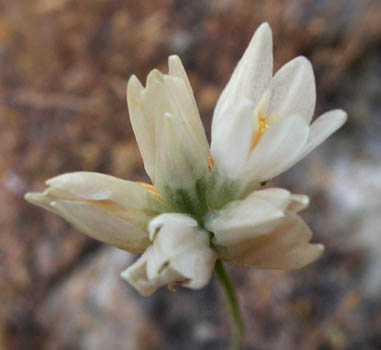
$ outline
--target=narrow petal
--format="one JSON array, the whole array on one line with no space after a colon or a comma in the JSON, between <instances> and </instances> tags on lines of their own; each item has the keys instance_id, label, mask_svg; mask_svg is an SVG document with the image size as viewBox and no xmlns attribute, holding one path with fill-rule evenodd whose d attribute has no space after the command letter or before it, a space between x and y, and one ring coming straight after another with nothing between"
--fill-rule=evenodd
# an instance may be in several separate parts
<instances>
[{"instance_id":1,"label":"narrow petal","mask_svg":"<svg viewBox=\"0 0 381 350\"><path fill-rule=\"evenodd\" d=\"M238 244L269 233L282 223L291 202L291 195L289 191L278 188L271 188L253 192L243 200L237 201L230 203L220 210L210 212L205 221L206 228L214 234L214 242L216 245L229 246Z\"/></svg>"},{"instance_id":2,"label":"narrow petal","mask_svg":"<svg viewBox=\"0 0 381 350\"><path fill-rule=\"evenodd\" d=\"M325 113L315 120L311 125L310 130L310 134L306 146L303 151L301 158L305 156L315 148L323 142L331 135L346 123L347 115L346 111L339 110L333 110Z\"/></svg>"},{"instance_id":3,"label":"narrow petal","mask_svg":"<svg viewBox=\"0 0 381 350\"><path fill-rule=\"evenodd\" d=\"M133 265L123 272L122 277L128 281L140 292L144 295L150 295L158 288L166 284L179 284L194 289L198 289L204 287L209 281L213 272L216 256L215 252L209 247L209 240L207 232L197 227L197 222L190 217L182 214L162 214L151 221L149 225L150 235L153 240L153 244L141 258Z\"/></svg>"},{"instance_id":4,"label":"narrow petal","mask_svg":"<svg viewBox=\"0 0 381 350\"><path fill-rule=\"evenodd\" d=\"M290 159L288 163L284 163L281 168L277 171L277 175L287 170L305 157L309 153L327 139L331 135L341 127L345 122L347 118L346 112L339 110L333 110L325 113L315 120L311 125L308 139L305 145L293 159Z\"/></svg>"},{"instance_id":5,"label":"narrow petal","mask_svg":"<svg viewBox=\"0 0 381 350\"><path fill-rule=\"evenodd\" d=\"M141 209L147 212L150 210L159 213L167 210L164 202L156 195L148 191L142 186L135 182L120 179L109 175L92 172L74 172L60 175L46 181L46 185L48 185L50 194L54 192L56 196L62 199L77 200L96 201L100 203L113 203L114 207L119 206L124 208Z\"/></svg>"},{"instance_id":6,"label":"narrow petal","mask_svg":"<svg viewBox=\"0 0 381 350\"><path fill-rule=\"evenodd\" d=\"M301 268L317 259L324 252L324 247L320 244L312 244L308 243L312 236L312 234L308 227L298 215L289 215L283 224L279 226L270 234L257 237L243 243L233 246L217 248L220 257L234 265L245 266L251 266L257 268L279 269L286 270Z\"/></svg>"},{"instance_id":7,"label":"narrow petal","mask_svg":"<svg viewBox=\"0 0 381 350\"><path fill-rule=\"evenodd\" d=\"M254 123L253 112L253 104L248 100L243 99L237 107L237 109L234 118L225 118L220 121L219 132L213 136L211 146L211 152L215 164L225 176L233 180L238 178L242 172L250 150L252 139L252 135Z\"/></svg>"},{"instance_id":8,"label":"narrow petal","mask_svg":"<svg viewBox=\"0 0 381 350\"><path fill-rule=\"evenodd\" d=\"M177 104L182 110L181 116L187 125L189 130L192 134L193 138L197 140L197 145L201 154L204 155L209 153L209 147L204 127L201 120L191 85L181 61L179 57L175 55L171 55L168 60L169 68L169 76L166 76L165 81L170 95L172 95Z\"/></svg>"},{"instance_id":9,"label":"narrow petal","mask_svg":"<svg viewBox=\"0 0 381 350\"><path fill-rule=\"evenodd\" d=\"M201 126L200 118L192 96L190 96L185 82L181 79L174 76L164 75L157 70L153 70L148 76L146 87L141 94L141 109L146 118L151 120L154 130L154 145L153 149L154 159L153 172L155 176L151 179L165 199L178 208L178 201L175 197L179 191L186 192L186 195L191 197L191 202L198 198L196 191L197 183L204 180L208 174L208 159L209 149L205 134Z\"/></svg>"},{"instance_id":10,"label":"narrow petal","mask_svg":"<svg viewBox=\"0 0 381 350\"><path fill-rule=\"evenodd\" d=\"M167 209L163 202L155 195L136 183L119 179L103 174L84 172L78 172L60 175L47 181L48 188L42 193L28 193L25 198L32 203L51 211L70 222L80 230L91 237L106 243L134 253L143 251L149 245L149 236L146 228L149 221L154 217Z\"/></svg>"},{"instance_id":11,"label":"narrow petal","mask_svg":"<svg viewBox=\"0 0 381 350\"><path fill-rule=\"evenodd\" d=\"M212 126L212 140L218 131L221 120L225 118L232 118L235 106L239 105L242 98L247 98L255 105L259 100L267 88L271 79L273 66L272 39L271 27L266 23L259 26L241 59L237 65L228 83L222 93L218 101L214 112Z\"/></svg>"},{"instance_id":12,"label":"narrow petal","mask_svg":"<svg viewBox=\"0 0 381 350\"><path fill-rule=\"evenodd\" d=\"M308 125L312 118L315 107L316 99L316 90L314 74L310 61L304 57L297 57L286 64L277 72L272 80L271 85L272 91L268 113L268 115L274 118L280 118L289 115L298 115L304 118L304 119Z\"/></svg>"},{"instance_id":13,"label":"narrow petal","mask_svg":"<svg viewBox=\"0 0 381 350\"><path fill-rule=\"evenodd\" d=\"M285 165L289 163L298 156L306 144L309 133L309 127L303 118L296 116L288 116L279 120L266 131L258 144L249 157L246 172L247 179L252 183L268 180L279 174Z\"/></svg>"},{"instance_id":14,"label":"narrow petal","mask_svg":"<svg viewBox=\"0 0 381 350\"><path fill-rule=\"evenodd\" d=\"M127 100L130 119L140 152L143 158L145 170L153 182L155 182L155 140L154 123L151 117L151 115L143 113L142 108L142 94L144 89L137 77L133 75L128 81L127 90Z\"/></svg>"}]
</instances>

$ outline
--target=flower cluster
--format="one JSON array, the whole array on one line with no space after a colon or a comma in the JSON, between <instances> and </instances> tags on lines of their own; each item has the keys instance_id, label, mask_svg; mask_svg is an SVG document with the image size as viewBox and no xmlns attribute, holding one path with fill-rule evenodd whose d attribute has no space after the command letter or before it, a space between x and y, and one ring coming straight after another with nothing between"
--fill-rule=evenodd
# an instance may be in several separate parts
<instances>
[{"instance_id":1,"label":"flower cluster","mask_svg":"<svg viewBox=\"0 0 381 350\"><path fill-rule=\"evenodd\" d=\"M120 275L144 295L150 295L160 286L179 284L196 290L208 284L217 258L235 265L286 270L300 268L317 259L323 252L323 245L310 243L312 233L297 213L308 205L308 197L277 188L262 188L264 183L291 167L343 125L347 114L339 109L324 114L311 124L316 97L314 76L310 62L305 57L298 57L286 64L273 76L272 36L270 26L265 23L258 28L217 103L214 113L210 149L190 84L180 59L176 56L169 57L169 73L163 74L157 70L150 71L145 88L134 75L130 79L126 90L130 117L145 168L153 184L126 181L102 174L86 172L63 174L47 181L48 188L42 193L28 193L25 199L62 217L93 238L133 253L143 253L140 258Z\"/></svg>"}]
</instances>

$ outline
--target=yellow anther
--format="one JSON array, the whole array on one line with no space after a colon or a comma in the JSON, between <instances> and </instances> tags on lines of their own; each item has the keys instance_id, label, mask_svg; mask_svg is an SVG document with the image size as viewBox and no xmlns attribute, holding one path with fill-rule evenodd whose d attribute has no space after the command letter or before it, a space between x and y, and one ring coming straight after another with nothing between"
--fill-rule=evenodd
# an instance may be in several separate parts
<instances>
[{"instance_id":1,"label":"yellow anther","mask_svg":"<svg viewBox=\"0 0 381 350\"><path fill-rule=\"evenodd\" d=\"M258 130L255 131L252 136L252 141L250 150L252 151L257 145L259 142L264 133L269 126L269 125L266 118L267 117L261 116L258 119Z\"/></svg>"},{"instance_id":2,"label":"yellow anther","mask_svg":"<svg viewBox=\"0 0 381 350\"><path fill-rule=\"evenodd\" d=\"M144 182L135 182L147 190L155 195L160 199L162 199L161 195L157 188L154 186L150 184L148 184Z\"/></svg>"},{"instance_id":3,"label":"yellow anther","mask_svg":"<svg viewBox=\"0 0 381 350\"><path fill-rule=\"evenodd\" d=\"M214 165L214 161L211 155L209 153L208 159L209 171L210 171L212 170Z\"/></svg>"}]
</instances>

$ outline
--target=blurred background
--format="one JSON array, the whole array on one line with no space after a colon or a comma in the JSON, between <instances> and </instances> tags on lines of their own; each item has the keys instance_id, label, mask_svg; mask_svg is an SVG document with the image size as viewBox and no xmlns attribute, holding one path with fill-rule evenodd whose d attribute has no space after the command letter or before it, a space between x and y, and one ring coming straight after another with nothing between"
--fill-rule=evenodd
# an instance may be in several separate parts
<instances>
[{"instance_id":1,"label":"blurred background","mask_svg":"<svg viewBox=\"0 0 381 350\"><path fill-rule=\"evenodd\" d=\"M342 349L355 350L381 349L381 136L381 2L377 0L298 0L283 1L228 0L194 1L88 0L0 0L0 349L87 349L95 350L226 349L229 338L230 326L223 296L215 279L203 290L195 291L179 288L173 293L164 288L149 298L142 297L119 278L119 273L137 257L89 239L61 219L23 201L24 192L42 189L44 180L58 174L77 170L96 171L127 179L147 181L129 121L125 98L126 80L134 73L143 81L150 70L156 67L167 72L167 56L176 53L181 57L189 75L206 129L210 130L212 112L216 101L257 26L267 20L273 28L276 69L297 55L305 55L312 61L317 79L318 100L316 114L334 108L343 108L349 113L349 121L338 133L291 170L272 181L271 185L310 195L312 204L302 215L312 228L315 241L326 244L326 252L320 260L303 270L288 273L245 269L231 269L247 324L246 350Z\"/></svg>"}]
</instances>

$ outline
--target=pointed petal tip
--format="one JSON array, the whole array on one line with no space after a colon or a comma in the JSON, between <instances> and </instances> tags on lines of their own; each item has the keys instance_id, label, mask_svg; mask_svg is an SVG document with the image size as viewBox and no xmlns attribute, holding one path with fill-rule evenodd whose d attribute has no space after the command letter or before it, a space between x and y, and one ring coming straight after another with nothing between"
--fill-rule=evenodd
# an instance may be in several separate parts
<instances>
[{"instance_id":1,"label":"pointed petal tip","mask_svg":"<svg viewBox=\"0 0 381 350\"><path fill-rule=\"evenodd\" d=\"M257 31L261 30L262 31L269 31L271 34L271 27L269 23L268 22L264 22L262 23L258 26Z\"/></svg>"},{"instance_id":2,"label":"pointed petal tip","mask_svg":"<svg viewBox=\"0 0 381 350\"><path fill-rule=\"evenodd\" d=\"M120 273L120 277L127 282L129 282L129 270L127 269L125 270Z\"/></svg>"},{"instance_id":3,"label":"pointed petal tip","mask_svg":"<svg viewBox=\"0 0 381 350\"><path fill-rule=\"evenodd\" d=\"M147 85L153 84L158 82L162 82L164 78L162 73L157 69L156 68L152 70L151 70L147 77L146 84L147 88L149 86Z\"/></svg>"},{"instance_id":4,"label":"pointed petal tip","mask_svg":"<svg viewBox=\"0 0 381 350\"><path fill-rule=\"evenodd\" d=\"M268 22L264 22L257 28L253 36L253 39L256 38L260 37L261 39L263 38L268 40L272 40L272 30Z\"/></svg>"},{"instance_id":5,"label":"pointed petal tip","mask_svg":"<svg viewBox=\"0 0 381 350\"><path fill-rule=\"evenodd\" d=\"M144 88L140 81L136 75L132 75L128 80L127 85L127 94L132 93L137 93L144 89Z\"/></svg>"},{"instance_id":6,"label":"pointed petal tip","mask_svg":"<svg viewBox=\"0 0 381 350\"><path fill-rule=\"evenodd\" d=\"M316 244L316 248L319 252L320 253L319 257L323 254L325 250L325 246L322 244Z\"/></svg>"},{"instance_id":7,"label":"pointed petal tip","mask_svg":"<svg viewBox=\"0 0 381 350\"><path fill-rule=\"evenodd\" d=\"M174 54L175 55L170 55L168 58L168 64L171 65L172 63L175 64L181 63L181 60L179 56Z\"/></svg>"},{"instance_id":8,"label":"pointed petal tip","mask_svg":"<svg viewBox=\"0 0 381 350\"><path fill-rule=\"evenodd\" d=\"M42 193L36 192L29 192L24 195L24 199L28 202L34 205L40 206L48 210L49 206L50 208L52 207L52 203L50 199L46 194L46 191Z\"/></svg>"},{"instance_id":9,"label":"pointed petal tip","mask_svg":"<svg viewBox=\"0 0 381 350\"><path fill-rule=\"evenodd\" d=\"M29 202L33 204L37 203L41 201L41 197L42 195L41 193L33 192L29 192L24 195L24 199Z\"/></svg>"}]
</instances>

